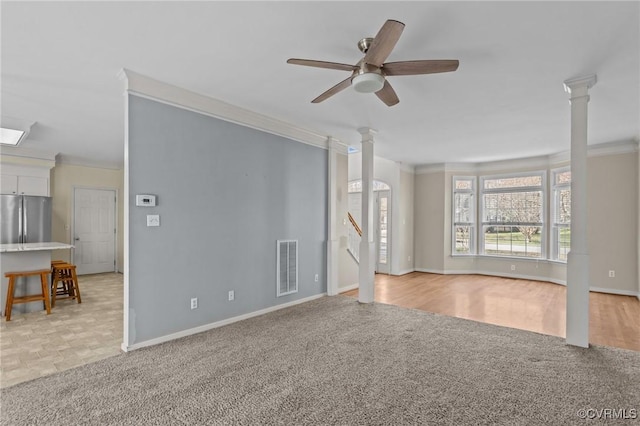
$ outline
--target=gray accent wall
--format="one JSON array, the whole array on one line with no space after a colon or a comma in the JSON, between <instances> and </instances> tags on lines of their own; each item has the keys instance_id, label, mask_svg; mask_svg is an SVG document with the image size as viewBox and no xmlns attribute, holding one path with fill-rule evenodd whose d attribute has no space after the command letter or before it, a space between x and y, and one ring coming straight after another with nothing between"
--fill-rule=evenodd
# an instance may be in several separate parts
<instances>
[{"instance_id":1,"label":"gray accent wall","mask_svg":"<svg viewBox=\"0 0 640 426\"><path fill-rule=\"evenodd\" d=\"M327 186L327 151L319 148L134 95L129 95L128 157L129 175L129 341L131 345L326 292ZM298 293L276 298L276 243L277 239L297 239L299 243ZM157 196L157 207L135 207L135 194L152 194ZM147 214L159 214L161 227L146 227ZM190 298L198 297L198 309L190 310ZM228 301L228 293L235 291L235 301Z\"/></svg>"}]
</instances>

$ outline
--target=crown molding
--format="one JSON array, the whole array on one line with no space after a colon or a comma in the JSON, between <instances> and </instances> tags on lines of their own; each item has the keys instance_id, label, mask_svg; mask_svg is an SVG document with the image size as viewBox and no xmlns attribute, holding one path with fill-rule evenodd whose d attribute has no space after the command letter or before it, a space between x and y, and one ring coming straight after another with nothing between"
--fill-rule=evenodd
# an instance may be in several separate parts
<instances>
[{"instance_id":1,"label":"crown molding","mask_svg":"<svg viewBox=\"0 0 640 426\"><path fill-rule=\"evenodd\" d=\"M515 169L529 169L552 168L558 167L570 164L570 151L563 151L558 153L550 155L498 161L479 163L439 163L419 165L415 167L415 173L420 174L444 172L479 173L507 171L512 171ZM588 157L594 157L627 154L634 153L639 151L639 143L635 140L625 140L593 145L589 145L587 153Z\"/></svg>"},{"instance_id":2,"label":"crown molding","mask_svg":"<svg viewBox=\"0 0 640 426\"><path fill-rule=\"evenodd\" d=\"M445 163L435 163L433 164L427 164L419 165L415 167L415 174L418 175L443 172L445 171Z\"/></svg>"},{"instance_id":3,"label":"crown molding","mask_svg":"<svg viewBox=\"0 0 640 426\"><path fill-rule=\"evenodd\" d=\"M96 160L89 159L81 157L65 155L60 154L56 156L56 165L64 165L85 167L94 168L104 169L109 170L123 170L123 165L117 162L113 162L113 163Z\"/></svg>"},{"instance_id":4,"label":"crown molding","mask_svg":"<svg viewBox=\"0 0 640 426\"><path fill-rule=\"evenodd\" d=\"M17 147L3 146L0 149L0 163L6 166L7 164L36 167L42 167L50 169L54 167L56 154L48 152Z\"/></svg>"},{"instance_id":5,"label":"crown molding","mask_svg":"<svg viewBox=\"0 0 640 426\"><path fill-rule=\"evenodd\" d=\"M624 140L622 141L618 141L612 142L593 145L588 146L588 150L587 153L588 157L593 157L624 154L633 153L638 151L639 147L638 141L634 140Z\"/></svg>"},{"instance_id":6,"label":"crown molding","mask_svg":"<svg viewBox=\"0 0 640 426\"><path fill-rule=\"evenodd\" d=\"M328 138L327 136L327 146L329 149L333 149L336 153L344 155L348 155L348 145L333 137L329 136Z\"/></svg>"},{"instance_id":7,"label":"crown molding","mask_svg":"<svg viewBox=\"0 0 640 426\"><path fill-rule=\"evenodd\" d=\"M276 135L328 150L328 136L308 129L258 113L182 88L142 75L127 69L122 69L118 74L119 78L125 81L125 89L126 93L160 102L244 126Z\"/></svg>"},{"instance_id":8,"label":"crown molding","mask_svg":"<svg viewBox=\"0 0 640 426\"><path fill-rule=\"evenodd\" d=\"M415 166L409 164L398 162L396 163L398 164L400 171L401 171L412 174L416 174L416 170Z\"/></svg>"},{"instance_id":9,"label":"crown molding","mask_svg":"<svg viewBox=\"0 0 640 426\"><path fill-rule=\"evenodd\" d=\"M476 165L477 171L481 173L492 172L509 171L515 169L523 170L524 169L538 169L550 167L550 156L535 156L537 157L517 158L519 159L495 161L484 163L480 163Z\"/></svg>"}]
</instances>

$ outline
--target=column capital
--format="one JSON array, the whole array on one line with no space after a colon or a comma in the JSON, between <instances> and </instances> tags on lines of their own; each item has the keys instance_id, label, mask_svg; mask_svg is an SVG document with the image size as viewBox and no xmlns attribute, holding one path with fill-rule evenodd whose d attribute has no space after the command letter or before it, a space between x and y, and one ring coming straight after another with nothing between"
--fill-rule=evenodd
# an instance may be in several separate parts
<instances>
[{"instance_id":1,"label":"column capital","mask_svg":"<svg viewBox=\"0 0 640 426\"><path fill-rule=\"evenodd\" d=\"M373 143L374 141L374 135L377 134L377 131L371 128L367 127L362 127L358 129L358 131L362 136L362 142L369 142Z\"/></svg>"},{"instance_id":2,"label":"column capital","mask_svg":"<svg viewBox=\"0 0 640 426\"><path fill-rule=\"evenodd\" d=\"M564 88L565 92L569 94L571 99L572 98L584 96L587 96L588 90L596 84L597 80L597 75L595 74L586 76L569 79L564 81Z\"/></svg>"}]
</instances>

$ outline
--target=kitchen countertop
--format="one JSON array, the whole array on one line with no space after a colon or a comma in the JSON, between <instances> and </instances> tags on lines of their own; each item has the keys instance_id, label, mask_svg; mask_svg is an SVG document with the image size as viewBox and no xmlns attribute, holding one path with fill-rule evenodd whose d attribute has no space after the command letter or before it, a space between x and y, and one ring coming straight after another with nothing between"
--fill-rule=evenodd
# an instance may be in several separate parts
<instances>
[{"instance_id":1,"label":"kitchen countertop","mask_svg":"<svg viewBox=\"0 0 640 426\"><path fill-rule=\"evenodd\" d=\"M74 246L69 244L58 242L39 242L35 243L20 243L4 244L0 244L0 253L18 252L29 251L41 251L48 250L67 249L74 248Z\"/></svg>"}]
</instances>

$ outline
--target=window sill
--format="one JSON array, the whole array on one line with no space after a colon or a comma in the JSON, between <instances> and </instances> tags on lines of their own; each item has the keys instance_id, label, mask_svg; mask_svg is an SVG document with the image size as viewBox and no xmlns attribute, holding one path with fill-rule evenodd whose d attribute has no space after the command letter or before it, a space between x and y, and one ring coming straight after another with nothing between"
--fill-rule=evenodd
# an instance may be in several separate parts
<instances>
[{"instance_id":1,"label":"window sill","mask_svg":"<svg viewBox=\"0 0 640 426\"><path fill-rule=\"evenodd\" d=\"M562 265L566 266L568 262L564 261L555 260L544 258L530 258L514 256L498 256L479 254L451 254L450 257L453 258L469 258L492 259L501 259L511 261L522 261L531 262L546 263Z\"/></svg>"}]
</instances>

